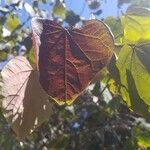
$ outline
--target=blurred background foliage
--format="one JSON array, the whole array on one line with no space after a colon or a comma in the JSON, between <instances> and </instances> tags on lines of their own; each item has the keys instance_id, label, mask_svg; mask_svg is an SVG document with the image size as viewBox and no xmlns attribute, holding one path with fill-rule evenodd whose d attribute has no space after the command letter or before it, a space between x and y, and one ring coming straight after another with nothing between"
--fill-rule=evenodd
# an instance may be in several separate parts
<instances>
[{"instance_id":1,"label":"blurred background foliage","mask_svg":"<svg viewBox=\"0 0 150 150\"><path fill-rule=\"evenodd\" d=\"M11 128L10 124L8 124L0 111L0 150L20 150L24 149L31 150L71 150L69 149L78 150L146 150L150 149L150 96L149 88L150 86L149 72L150 68L149 62L150 58L149 40L150 40L148 29L143 20L150 20L150 15L149 11L143 13L140 8L137 13L129 12L125 15L125 10L132 5L138 7L145 7L150 8L150 0L120 0L116 1L116 9L117 14L114 15L112 10L112 16L106 16L102 14L106 11L103 6L115 1L111 0L81 0L80 2L74 0L35 0L31 1L25 0L0 0L0 70L12 57L19 55L26 55L33 67L35 64L32 48L32 34L30 22L32 17L38 16L55 20L66 26L74 26L78 27L82 21L93 18L103 20L110 28L114 36L116 47L116 57L114 56L107 68L102 73L101 80L94 83L83 93L73 105L69 106L58 106L54 102L53 114L48 121L44 123L23 141L17 140L14 133ZM76 8L81 5L81 10L74 9L70 6L72 2L76 3ZM146 27L141 30L145 32L140 39L141 34L140 29L142 25ZM108 5L106 10L110 11ZM138 18L140 13L142 18Z\"/></svg>"}]
</instances>

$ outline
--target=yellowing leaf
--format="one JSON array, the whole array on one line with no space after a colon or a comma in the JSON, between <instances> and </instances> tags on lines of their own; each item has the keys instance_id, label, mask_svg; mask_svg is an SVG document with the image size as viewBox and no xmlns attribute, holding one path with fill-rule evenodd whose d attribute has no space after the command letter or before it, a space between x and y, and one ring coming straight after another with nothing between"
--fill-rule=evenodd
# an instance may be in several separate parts
<instances>
[{"instance_id":1,"label":"yellowing leaf","mask_svg":"<svg viewBox=\"0 0 150 150\"><path fill-rule=\"evenodd\" d=\"M16 134L18 138L23 139L37 127L41 125L44 121L48 119L52 112L52 108L50 103L49 103L47 94L44 92L39 83L38 78L38 72L33 70L31 66L25 57L21 56L18 56L11 60L4 68L1 73L2 77L1 94L4 98L2 100L2 105L3 113L9 124L11 124L12 128Z\"/></svg>"},{"instance_id":2,"label":"yellowing leaf","mask_svg":"<svg viewBox=\"0 0 150 150\"><path fill-rule=\"evenodd\" d=\"M9 30L12 31L20 25L20 22L19 17L11 14L8 16L7 22L6 20L6 25Z\"/></svg>"}]
</instances>

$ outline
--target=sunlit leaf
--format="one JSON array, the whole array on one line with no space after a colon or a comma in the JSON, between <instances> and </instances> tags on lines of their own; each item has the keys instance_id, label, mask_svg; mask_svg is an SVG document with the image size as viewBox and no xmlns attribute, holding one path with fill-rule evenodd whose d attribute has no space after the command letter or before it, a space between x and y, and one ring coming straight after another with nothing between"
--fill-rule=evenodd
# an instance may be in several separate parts
<instances>
[{"instance_id":1,"label":"sunlit leaf","mask_svg":"<svg viewBox=\"0 0 150 150\"><path fill-rule=\"evenodd\" d=\"M150 9L145 7L131 6L130 6L127 11L127 13L126 11L127 15L139 16L143 16L150 17Z\"/></svg>"},{"instance_id":2,"label":"sunlit leaf","mask_svg":"<svg viewBox=\"0 0 150 150\"><path fill-rule=\"evenodd\" d=\"M140 42L133 48L136 50L136 54L141 62L144 66L146 70L150 73L150 41L148 42L140 43Z\"/></svg>"},{"instance_id":3,"label":"sunlit leaf","mask_svg":"<svg viewBox=\"0 0 150 150\"><path fill-rule=\"evenodd\" d=\"M139 54L140 53L145 54L144 50L141 50L141 52L138 51L140 50L133 47L125 45L122 49L119 55L118 59L117 66L120 72L120 76L122 85L123 85L122 90L122 94L124 98L127 102L130 107L135 111L141 114L149 120L150 116L150 94L149 90L150 84L150 75L148 71L144 65L140 60L138 56Z\"/></svg>"},{"instance_id":4,"label":"sunlit leaf","mask_svg":"<svg viewBox=\"0 0 150 150\"><path fill-rule=\"evenodd\" d=\"M128 70L126 70L127 82L128 86L127 86L129 94L131 104L131 108L136 112L140 113L141 114L149 121L150 121L150 115L149 108L150 108L147 104L146 105L144 101L139 94L139 92L137 90L134 79L130 71Z\"/></svg>"},{"instance_id":5,"label":"sunlit leaf","mask_svg":"<svg viewBox=\"0 0 150 150\"><path fill-rule=\"evenodd\" d=\"M146 148L150 147L150 131L148 130L143 130L139 128L135 128L134 131L135 132L133 132L139 146L142 147Z\"/></svg>"},{"instance_id":6,"label":"sunlit leaf","mask_svg":"<svg viewBox=\"0 0 150 150\"><path fill-rule=\"evenodd\" d=\"M102 22L95 20L86 21L84 26L80 29L65 29L56 23L52 21L44 19L35 19L32 21L33 33L33 38L34 46L36 50L36 55L37 61L39 65L40 77L40 81L42 86L49 95L54 98L54 100L58 102L58 104L71 104L79 95L90 83L96 76L104 66L106 66L110 59L113 53L114 47L114 42L111 33L105 24Z\"/></svg>"},{"instance_id":7,"label":"sunlit leaf","mask_svg":"<svg viewBox=\"0 0 150 150\"><path fill-rule=\"evenodd\" d=\"M112 59L110 61L109 65L107 67L111 77L115 80L116 84L121 85L120 76L120 74L118 68L116 64L117 60L117 56L115 55L113 55Z\"/></svg>"},{"instance_id":8,"label":"sunlit leaf","mask_svg":"<svg viewBox=\"0 0 150 150\"><path fill-rule=\"evenodd\" d=\"M2 77L1 94L4 98L2 100L2 105L3 113L8 122L12 127L18 138L23 139L37 127L46 120L48 119L52 112L52 108L51 105L48 100L48 96L41 87L38 80L38 72L33 70L26 58L22 56L18 56L13 59L9 61L9 62L4 68L1 73Z\"/></svg>"},{"instance_id":9,"label":"sunlit leaf","mask_svg":"<svg viewBox=\"0 0 150 150\"><path fill-rule=\"evenodd\" d=\"M148 9L136 7L130 7L127 11L126 15L122 17L122 24L124 28L124 42L130 44L134 44L139 42L140 41L146 40L150 40L150 27L149 29L150 23L150 10ZM146 12L146 16L145 13L142 12Z\"/></svg>"},{"instance_id":10,"label":"sunlit leaf","mask_svg":"<svg viewBox=\"0 0 150 150\"><path fill-rule=\"evenodd\" d=\"M117 19L113 17L109 16L110 17L107 17L104 21L110 28L114 36L116 44L117 43L122 43L123 41L122 42L123 38L123 30L122 26L121 21L120 19Z\"/></svg>"},{"instance_id":11,"label":"sunlit leaf","mask_svg":"<svg viewBox=\"0 0 150 150\"><path fill-rule=\"evenodd\" d=\"M56 3L53 9L53 13L55 17L59 17L63 19L67 18L66 17L66 14L67 10L66 12L66 7L64 3L59 1L57 2Z\"/></svg>"},{"instance_id":12,"label":"sunlit leaf","mask_svg":"<svg viewBox=\"0 0 150 150\"><path fill-rule=\"evenodd\" d=\"M12 31L20 25L20 20L18 16L16 15L14 15L10 14L7 19L6 24L7 28L11 31Z\"/></svg>"}]
</instances>

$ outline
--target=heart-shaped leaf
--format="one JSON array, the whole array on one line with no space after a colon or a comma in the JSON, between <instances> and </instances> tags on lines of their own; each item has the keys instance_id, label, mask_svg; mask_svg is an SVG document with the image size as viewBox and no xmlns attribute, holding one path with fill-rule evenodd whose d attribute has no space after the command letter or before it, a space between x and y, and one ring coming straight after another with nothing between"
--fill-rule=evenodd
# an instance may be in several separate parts
<instances>
[{"instance_id":1,"label":"heart-shaped leaf","mask_svg":"<svg viewBox=\"0 0 150 150\"><path fill-rule=\"evenodd\" d=\"M62 27L56 23L52 21L45 19L36 18L32 20L33 36L34 47L35 47L37 61L39 66L40 76L40 82L45 91L59 104L71 104L79 95L90 83L93 79L99 72L109 61L112 56L114 47L114 43L113 38L111 33L105 24L101 21L95 20L86 21L83 27L79 29L67 29Z\"/></svg>"},{"instance_id":2,"label":"heart-shaped leaf","mask_svg":"<svg viewBox=\"0 0 150 150\"><path fill-rule=\"evenodd\" d=\"M44 121L48 119L52 112L52 108L51 105L48 100L48 96L42 88L39 82L38 76L38 72L33 70L31 66L26 58L22 56L17 56L8 63L4 68L1 73L2 79L1 91L1 95L5 98L2 99L2 107L4 115L8 121L8 123L10 123L18 138L24 138Z\"/></svg>"}]
</instances>

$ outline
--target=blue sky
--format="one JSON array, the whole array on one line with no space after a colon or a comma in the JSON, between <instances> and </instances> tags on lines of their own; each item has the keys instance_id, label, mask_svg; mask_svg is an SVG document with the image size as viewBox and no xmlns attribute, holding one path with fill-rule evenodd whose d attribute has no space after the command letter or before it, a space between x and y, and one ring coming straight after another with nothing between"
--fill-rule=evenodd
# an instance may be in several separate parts
<instances>
[{"instance_id":1,"label":"blue sky","mask_svg":"<svg viewBox=\"0 0 150 150\"><path fill-rule=\"evenodd\" d=\"M89 18L92 11L89 9L85 1L86 0L65 0L65 1L67 8L68 9L73 10L75 13L80 14L83 8L84 7L84 12L83 10L82 16L88 19ZM104 18L108 16L113 16L115 17L119 15L118 13L117 2L119 0L100 0L101 5L100 7L103 11L103 13L101 14L99 18L102 17ZM44 10L49 10L49 12L52 8L49 4L51 0L47 0L48 3L46 5L41 3L40 6L40 8ZM0 0L0 5L2 5L2 6L9 0ZM125 4L122 8L123 10L124 11L125 11L127 7ZM24 2L32 3L31 2L33 1L29 0L24 0ZM23 14L19 14L24 18L25 17L24 14L25 16L24 12ZM84 6L85 5L85 8Z\"/></svg>"},{"instance_id":2,"label":"blue sky","mask_svg":"<svg viewBox=\"0 0 150 150\"><path fill-rule=\"evenodd\" d=\"M103 11L102 15L100 16L102 17L113 16L117 16L117 0L107 0L107 2L104 1L106 0L102 0L101 2L101 6L100 7ZM80 14L85 3L85 0L67 0L65 1L68 8L73 10L78 14ZM87 4L85 7L82 15L87 18L91 17L90 16L91 11L92 12L88 7Z\"/></svg>"},{"instance_id":3,"label":"blue sky","mask_svg":"<svg viewBox=\"0 0 150 150\"><path fill-rule=\"evenodd\" d=\"M85 0L65 0L66 6L68 10L73 10L76 14L80 15L86 19L89 19L91 15L91 14L93 11L89 9L87 4ZM120 11L118 10L117 3L118 0L100 0L101 4L100 9L104 10L103 11L101 15L96 17L98 18L97 19L105 18L109 16L111 16L118 17L116 16L120 15ZM39 5L42 10L45 10L49 12L50 14L52 11L52 6L50 6L50 4L51 0L47 0L47 4L40 3L40 5ZM18 11L19 16L22 21L25 21L29 14L23 10L19 10L21 11ZM2 5L3 6L7 0L0 0L0 5ZM122 8L122 9L124 13L127 7L127 5L124 5ZM29 4L34 1L28 0L24 0L24 2L28 2ZM29 22L26 24L30 26L30 23ZM82 11L83 9L84 6L84 9L83 13ZM81 11L82 13L81 15Z\"/></svg>"},{"instance_id":4,"label":"blue sky","mask_svg":"<svg viewBox=\"0 0 150 150\"><path fill-rule=\"evenodd\" d=\"M90 17L91 12L93 12L94 11L90 10L85 2L85 0L65 0L66 6L68 10L73 10L75 13L80 15L86 19L89 19ZM100 7L103 11L101 15L96 18L98 19L105 18L109 16L112 16L117 17L119 15L120 11L118 11L117 4L117 0L101 0L101 5ZM50 0L46 0L49 2L46 4L42 4L41 2L40 7L43 10L49 11L47 12L51 13L52 11L52 6L50 6ZM28 17L29 15L25 10L21 10L16 13L18 13L21 20L22 21L24 22ZM0 0L0 6L4 6L5 5L7 0ZM128 5L124 5L122 8L122 11L125 12ZM24 2L28 2L29 4L33 1L29 0L24 0ZM31 26L30 22L27 22L26 25L30 27ZM84 8L84 10L81 15L81 11L83 10L83 6ZM0 64L0 69L2 65L3 66L4 65ZM5 63L4 61L3 63ZM85 5L85 8L84 6Z\"/></svg>"}]
</instances>

